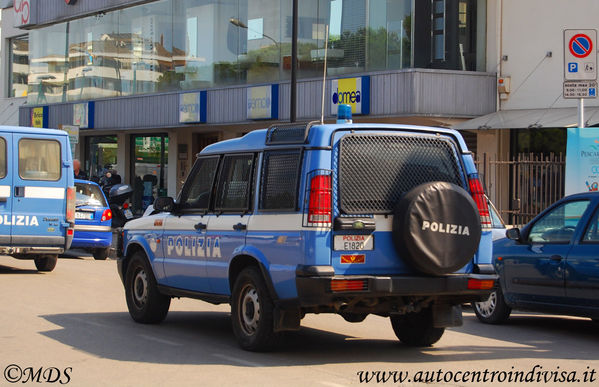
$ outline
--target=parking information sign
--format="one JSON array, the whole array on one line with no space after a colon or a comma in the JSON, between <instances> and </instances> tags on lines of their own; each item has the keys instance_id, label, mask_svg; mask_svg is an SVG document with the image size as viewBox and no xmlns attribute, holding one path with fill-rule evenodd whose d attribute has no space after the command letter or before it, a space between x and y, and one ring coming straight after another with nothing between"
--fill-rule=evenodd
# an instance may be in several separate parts
<instances>
[{"instance_id":1,"label":"parking information sign","mask_svg":"<svg viewBox=\"0 0 599 387\"><path fill-rule=\"evenodd\" d=\"M564 81L595 81L597 78L597 71L596 69L597 61L596 45L597 41L597 31L593 29L587 30L564 30Z\"/></svg>"}]
</instances>

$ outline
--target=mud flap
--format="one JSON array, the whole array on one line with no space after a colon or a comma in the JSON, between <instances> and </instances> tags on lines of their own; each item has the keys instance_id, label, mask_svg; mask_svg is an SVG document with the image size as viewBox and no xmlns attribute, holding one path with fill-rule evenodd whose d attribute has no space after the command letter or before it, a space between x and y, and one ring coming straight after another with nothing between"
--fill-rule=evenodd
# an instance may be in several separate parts
<instances>
[{"instance_id":1,"label":"mud flap","mask_svg":"<svg viewBox=\"0 0 599 387\"><path fill-rule=\"evenodd\" d=\"M434 304L432 308L433 320L433 328L441 328L461 326L463 324L462 315L462 309L461 305Z\"/></svg>"},{"instance_id":2,"label":"mud flap","mask_svg":"<svg viewBox=\"0 0 599 387\"><path fill-rule=\"evenodd\" d=\"M296 331L300 329L301 312L299 307L295 308L287 308L283 309L279 307L275 307L274 313L274 317L273 328L274 332L289 331Z\"/></svg>"}]
</instances>

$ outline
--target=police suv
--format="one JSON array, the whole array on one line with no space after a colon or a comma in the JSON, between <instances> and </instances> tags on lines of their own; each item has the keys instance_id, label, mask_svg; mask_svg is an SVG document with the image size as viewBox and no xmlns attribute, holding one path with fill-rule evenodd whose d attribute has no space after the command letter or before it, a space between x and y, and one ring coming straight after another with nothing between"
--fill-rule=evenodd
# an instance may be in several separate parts
<instances>
[{"instance_id":1,"label":"police suv","mask_svg":"<svg viewBox=\"0 0 599 387\"><path fill-rule=\"evenodd\" d=\"M428 346L440 340L445 328L462 324L461 304L486 299L495 285L495 274L485 274L491 259L491 239L489 211L472 157L458 131L436 128L378 124L337 124L279 125L205 147L199 155L176 201L169 197L155 199L155 213L126 223L118 265L130 314L137 323L158 323L166 317L172 297L192 297L216 304L230 302L233 330L242 349L263 350L273 347L282 331L297 330L305 313L338 313L350 322L362 322L369 313L388 317L399 340L409 345Z\"/></svg>"}]
</instances>

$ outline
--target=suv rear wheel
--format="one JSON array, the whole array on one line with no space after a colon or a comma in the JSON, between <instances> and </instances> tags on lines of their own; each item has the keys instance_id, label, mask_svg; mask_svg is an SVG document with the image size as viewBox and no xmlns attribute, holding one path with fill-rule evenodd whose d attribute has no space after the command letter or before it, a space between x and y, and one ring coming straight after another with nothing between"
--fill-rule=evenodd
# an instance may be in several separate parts
<instances>
[{"instance_id":1,"label":"suv rear wheel","mask_svg":"<svg viewBox=\"0 0 599 387\"><path fill-rule=\"evenodd\" d=\"M38 271L47 272L48 272L52 271L55 267L57 262L58 256L56 255L41 255L35 258L34 259L35 265Z\"/></svg>"},{"instance_id":2,"label":"suv rear wheel","mask_svg":"<svg viewBox=\"0 0 599 387\"><path fill-rule=\"evenodd\" d=\"M248 267L242 271L236 279L232 294L231 314L233 331L241 347L244 349L252 351L263 351L272 348L276 343L279 335L274 332L273 327L273 320L274 306L263 278L258 269L254 267Z\"/></svg>"},{"instance_id":3,"label":"suv rear wheel","mask_svg":"<svg viewBox=\"0 0 599 387\"><path fill-rule=\"evenodd\" d=\"M93 250L93 256L95 260L106 260L110 252L110 248L97 248Z\"/></svg>"},{"instance_id":4,"label":"suv rear wheel","mask_svg":"<svg viewBox=\"0 0 599 387\"><path fill-rule=\"evenodd\" d=\"M437 328L433 327L433 317L431 308L427 308L417 313L411 313L403 315L391 315L390 318L393 329L398 339L405 344L412 346L425 347L430 346L438 341L442 336L444 332L445 328Z\"/></svg>"},{"instance_id":5,"label":"suv rear wheel","mask_svg":"<svg viewBox=\"0 0 599 387\"><path fill-rule=\"evenodd\" d=\"M164 320L168 312L170 306L171 298L163 294L159 293L154 275L148 262L143 253L137 252L132 257L127 268L125 286L126 300L129 312L131 316L136 322L145 323L158 323Z\"/></svg>"}]
</instances>

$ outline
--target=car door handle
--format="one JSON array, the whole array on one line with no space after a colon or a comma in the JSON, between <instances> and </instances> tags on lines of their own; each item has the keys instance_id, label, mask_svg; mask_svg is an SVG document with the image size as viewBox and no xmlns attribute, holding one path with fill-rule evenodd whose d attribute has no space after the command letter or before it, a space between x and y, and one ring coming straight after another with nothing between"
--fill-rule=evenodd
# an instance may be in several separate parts
<instances>
[{"instance_id":1,"label":"car door handle","mask_svg":"<svg viewBox=\"0 0 599 387\"><path fill-rule=\"evenodd\" d=\"M553 261L560 261L564 258L562 256L558 255L554 255L549 258Z\"/></svg>"},{"instance_id":2,"label":"car door handle","mask_svg":"<svg viewBox=\"0 0 599 387\"><path fill-rule=\"evenodd\" d=\"M198 223L194 225L195 230L205 230L207 227L207 225L201 222Z\"/></svg>"},{"instance_id":3,"label":"car door handle","mask_svg":"<svg viewBox=\"0 0 599 387\"><path fill-rule=\"evenodd\" d=\"M246 230L247 226L245 224L239 223L234 225L233 224L233 229L237 231Z\"/></svg>"}]
</instances>

